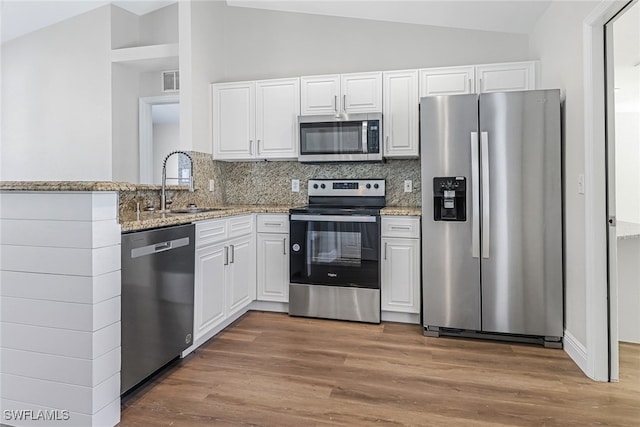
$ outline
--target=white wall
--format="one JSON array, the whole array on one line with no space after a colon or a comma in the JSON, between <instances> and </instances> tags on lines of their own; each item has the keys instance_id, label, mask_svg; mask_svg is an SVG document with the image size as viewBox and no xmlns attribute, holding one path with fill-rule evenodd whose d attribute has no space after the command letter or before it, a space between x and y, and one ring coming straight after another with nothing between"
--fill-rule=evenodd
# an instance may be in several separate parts
<instances>
[{"instance_id":1,"label":"white wall","mask_svg":"<svg viewBox=\"0 0 640 427\"><path fill-rule=\"evenodd\" d=\"M2 145L0 149L2 180L108 180L112 179L111 126L110 8L105 6L6 43L2 45Z\"/></svg>"},{"instance_id":2,"label":"white wall","mask_svg":"<svg viewBox=\"0 0 640 427\"><path fill-rule=\"evenodd\" d=\"M616 182L616 216L618 220L640 224L640 112L617 112L615 116L615 156L616 162L615 166Z\"/></svg>"},{"instance_id":3,"label":"white wall","mask_svg":"<svg viewBox=\"0 0 640 427\"><path fill-rule=\"evenodd\" d=\"M189 73L191 87L182 87L183 114L191 123L182 122L182 141L192 140L194 150L211 153L211 144L209 134L209 82L253 80L330 73L340 73L528 60L528 36L521 35L365 20L231 7L221 2L185 2L180 4L180 20L188 19L191 30L187 32L181 22L181 49L184 45L187 51L181 51L181 73Z\"/></svg>"},{"instance_id":4,"label":"white wall","mask_svg":"<svg viewBox=\"0 0 640 427\"><path fill-rule=\"evenodd\" d=\"M176 123L154 123L153 128L153 175L155 184L161 184L162 172L162 167L164 159L170 152L175 150L179 136L179 131L180 125ZM175 155L167 160L167 185L177 185L179 181L169 178L178 178L179 155Z\"/></svg>"}]
</instances>

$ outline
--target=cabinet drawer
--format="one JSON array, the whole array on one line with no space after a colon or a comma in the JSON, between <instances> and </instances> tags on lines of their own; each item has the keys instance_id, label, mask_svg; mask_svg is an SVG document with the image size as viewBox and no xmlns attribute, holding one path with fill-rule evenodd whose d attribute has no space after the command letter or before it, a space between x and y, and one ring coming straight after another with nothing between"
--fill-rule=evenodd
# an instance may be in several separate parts
<instances>
[{"instance_id":1,"label":"cabinet drawer","mask_svg":"<svg viewBox=\"0 0 640 427\"><path fill-rule=\"evenodd\" d=\"M287 214L261 214L257 216L257 233L289 233L289 218Z\"/></svg>"},{"instance_id":2,"label":"cabinet drawer","mask_svg":"<svg viewBox=\"0 0 640 427\"><path fill-rule=\"evenodd\" d=\"M197 222L195 232L196 247L206 246L205 245L222 241L226 239L228 232L226 219L217 219L213 220Z\"/></svg>"},{"instance_id":3,"label":"cabinet drawer","mask_svg":"<svg viewBox=\"0 0 640 427\"><path fill-rule=\"evenodd\" d=\"M250 214L236 217L231 217L228 221L228 237L231 238L240 236L252 233L254 230L254 216Z\"/></svg>"},{"instance_id":4,"label":"cabinet drawer","mask_svg":"<svg viewBox=\"0 0 640 427\"><path fill-rule=\"evenodd\" d=\"M420 238L420 217L406 217L384 216L382 218L382 232L381 230L382 237Z\"/></svg>"}]
</instances>

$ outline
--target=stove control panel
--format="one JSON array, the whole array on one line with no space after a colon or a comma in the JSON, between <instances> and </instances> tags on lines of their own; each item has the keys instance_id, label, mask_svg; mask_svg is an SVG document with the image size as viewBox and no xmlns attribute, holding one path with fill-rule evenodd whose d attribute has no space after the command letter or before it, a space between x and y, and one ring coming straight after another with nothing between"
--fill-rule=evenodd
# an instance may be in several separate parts
<instances>
[{"instance_id":1,"label":"stove control panel","mask_svg":"<svg viewBox=\"0 0 640 427\"><path fill-rule=\"evenodd\" d=\"M342 179L338 180L328 179L313 179L308 181L308 196L360 196L364 197L375 196L385 196L385 179L368 179L354 180Z\"/></svg>"}]
</instances>

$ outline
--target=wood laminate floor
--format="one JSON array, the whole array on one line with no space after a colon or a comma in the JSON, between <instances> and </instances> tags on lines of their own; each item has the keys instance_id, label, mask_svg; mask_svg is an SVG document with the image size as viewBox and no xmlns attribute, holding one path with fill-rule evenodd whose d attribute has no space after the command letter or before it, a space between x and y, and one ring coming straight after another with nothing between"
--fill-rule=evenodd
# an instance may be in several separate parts
<instances>
[{"instance_id":1,"label":"wood laminate floor","mask_svg":"<svg viewBox=\"0 0 640 427\"><path fill-rule=\"evenodd\" d=\"M216 426L233 425L288 426L369 425L392 426L408 425L419 426L640 426L640 345L621 344L620 383L596 383L585 377L564 351L526 345L448 338L424 338L420 326L389 323L378 325L289 317L285 314L250 312L226 330L133 395L123 405L121 426Z\"/></svg>"}]
</instances>

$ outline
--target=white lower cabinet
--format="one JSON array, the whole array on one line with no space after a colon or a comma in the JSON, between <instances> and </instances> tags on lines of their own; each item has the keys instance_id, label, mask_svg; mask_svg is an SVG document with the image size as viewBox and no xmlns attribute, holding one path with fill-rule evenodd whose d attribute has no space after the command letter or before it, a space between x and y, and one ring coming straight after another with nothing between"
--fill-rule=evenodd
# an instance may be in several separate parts
<instances>
[{"instance_id":1,"label":"white lower cabinet","mask_svg":"<svg viewBox=\"0 0 640 427\"><path fill-rule=\"evenodd\" d=\"M288 303L289 275L289 255L288 251L289 231L289 224L288 215L282 214L260 214L257 219L257 300Z\"/></svg>"},{"instance_id":2,"label":"white lower cabinet","mask_svg":"<svg viewBox=\"0 0 640 427\"><path fill-rule=\"evenodd\" d=\"M381 307L382 311L416 314L420 314L420 217L382 217L382 259Z\"/></svg>"},{"instance_id":3,"label":"white lower cabinet","mask_svg":"<svg viewBox=\"0 0 640 427\"><path fill-rule=\"evenodd\" d=\"M196 223L196 256L194 276L194 343L198 344L198 340L204 337L219 325L248 306L256 298L256 260L254 218L252 214L226 218Z\"/></svg>"}]
</instances>

